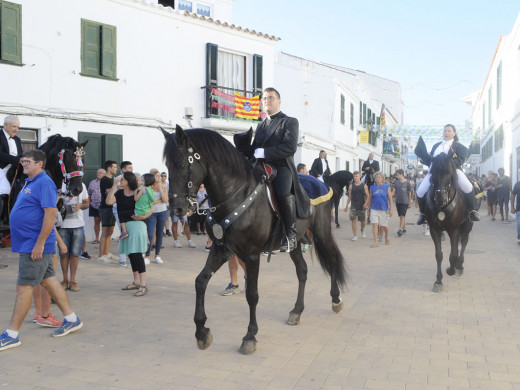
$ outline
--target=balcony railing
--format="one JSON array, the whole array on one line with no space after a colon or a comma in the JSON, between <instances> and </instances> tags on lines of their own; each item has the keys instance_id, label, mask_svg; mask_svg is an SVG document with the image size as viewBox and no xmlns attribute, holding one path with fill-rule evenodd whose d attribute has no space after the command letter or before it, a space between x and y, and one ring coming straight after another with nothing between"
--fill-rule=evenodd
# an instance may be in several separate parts
<instances>
[{"instance_id":1,"label":"balcony railing","mask_svg":"<svg viewBox=\"0 0 520 390\"><path fill-rule=\"evenodd\" d=\"M200 88L205 89L205 96L206 118L218 118L230 120L244 120L257 122L262 120L267 115L263 111L262 102L258 93L255 94L253 91L241 90L218 86L204 86Z\"/></svg>"}]
</instances>

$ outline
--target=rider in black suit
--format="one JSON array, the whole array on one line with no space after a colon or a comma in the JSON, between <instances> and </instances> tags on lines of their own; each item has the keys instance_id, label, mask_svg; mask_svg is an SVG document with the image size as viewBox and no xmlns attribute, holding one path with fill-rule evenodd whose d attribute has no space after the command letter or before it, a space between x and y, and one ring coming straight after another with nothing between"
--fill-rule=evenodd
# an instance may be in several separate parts
<instances>
[{"instance_id":1,"label":"rider in black suit","mask_svg":"<svg viewBox=\"0 0 520 390\"><path fill-rule=\"evenodd\" d=\"M5 216L3 212L4 199L8 196L10 188L10 184L16 173L16 169L23 151L20 138L16 134L20 124L18 117L11 115L4 118L4 127L2 131L0 131L0 168L3 172L0 172L0 180L6 180L9 184L9 190L6 185L0 192L0 209L1 217ZM10 148L9 141L10 137L14 140L14 144ZM6 168L10 166L8 170Z\"/></svg>"},{"instance_id":2,"label":"rider in black suit","mask_svg":"<svg viewBox=\"0 0 520 390\"><path fill-rule=\"evenodd\" d=\"M311 169L310 174L314 176L315 177L319 178L323 175L323 182L326 183L331 173L329 166L328 161L326 158L326 152L322 149L319 154L319 157L315 159L311 167ZM322 159L324 160L326 167L325 171L323 171L323 166Z\"/></svg>"},{"instance_id":3,"label":"rider in black suit","mask_svg":"<svg viewBox=\"0 0 520 390\"><path fill-rule=\"evenodd\" d=\"M273 88L266 88L263 93L263 104L268 116L257 128L250 152L256 159L265 159L265 162L274 165L277 169L277 175L273 183L279 205L286 234L279 251L291 251L297 246L296 235L296 213L301 218L308 218L309 199L299 182L293 156L296 151L299 133L298 119L289 117L280 111L281 100L278 91Z\"/></svg>"},{"instance_id":4,"label":"rider in black suit","mask_svg":"<svg viewBox=\"0 0 520 390\"><path fill-rule=\"evenodd\" d=\"M362 169L362 179L364 176L364 180L362 180L367 186L370 191L370 186L374 184L374 177L373 179L374 174L380 170L379 163L378 161L374 160L374 153L370 151L368 159L364 162L361 171Z\"/></svg>"}]
</instances>

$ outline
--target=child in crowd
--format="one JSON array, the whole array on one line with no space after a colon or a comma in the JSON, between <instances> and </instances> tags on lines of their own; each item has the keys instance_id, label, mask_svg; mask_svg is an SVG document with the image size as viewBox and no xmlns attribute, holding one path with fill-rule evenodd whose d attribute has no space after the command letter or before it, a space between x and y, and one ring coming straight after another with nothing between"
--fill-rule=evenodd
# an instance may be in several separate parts
<instances>
[{"instance_id":1,"label":"child in crowd","mask_svg":"<svg viewBox=\"0 0 520 390\"><path fill-rule=\"evenodd\" d=\"M135 215L137 216L144 215L148 214L155 201L155 197L153 189L151 187L155 181L155 176L149 173L145 173L147 174L142 175L141 180L138 180L139 187L134 196L135 204ZM130 237L126 229L126 224L121 222L121 230L122 232L120 236L121 240ZM144 182L144 186L142 185Z\"/></svg>"}]
</instances>

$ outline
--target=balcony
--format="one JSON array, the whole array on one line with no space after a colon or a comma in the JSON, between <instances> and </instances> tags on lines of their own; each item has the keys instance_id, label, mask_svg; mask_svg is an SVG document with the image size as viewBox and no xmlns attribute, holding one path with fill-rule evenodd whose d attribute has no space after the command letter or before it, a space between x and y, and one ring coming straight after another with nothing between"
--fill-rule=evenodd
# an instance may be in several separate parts
<instances>
[{"instance_id":1,"label":"balcony","mask_svg":"<svg viewBox=\"0 0 520 390\"><path fill-rule=\"evenodd\" d=\"M212 129L226 130L234 132L247 130L251 127L255 128L260 121L267 115L262 111L263 107L259 94L252 91L242 90L237 90L230 88L218 86L203 86L205 103L205 116L201 121L202 127Z\"/></svg>"},{"instance_id":2,"label":"balcony","mask_svg":"<svg viewBox=\"0 0 520 390\"><path fill-rule=\"evenodd\" d=\"M395 163L399 161L401 156L399 144L398 140L394 137L385 138L383 141L383 157L388 161L392 163Z\"/></svg>"}]
</instances>

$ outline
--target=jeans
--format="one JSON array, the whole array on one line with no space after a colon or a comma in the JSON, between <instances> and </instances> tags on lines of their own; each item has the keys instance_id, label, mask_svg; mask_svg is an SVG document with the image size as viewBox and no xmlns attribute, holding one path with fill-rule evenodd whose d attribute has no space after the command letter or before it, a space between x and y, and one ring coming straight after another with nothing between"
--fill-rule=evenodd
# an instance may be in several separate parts
<instances>
[{"instance_id":1,"label":"jeans","mask_svg":"<svg viewBox=\"0 0 520 390\"><path fill-rule=\"evenodd\" d=\"M154 230L156 233L155 254L159 255L161 250L163 234L163 230L168 216L168 210L156 213L152 213L145 221L147 228L149 243L148 248L146 252L146 257L150 256L152 241L153 243L153 238Z\"/></svg>"},{"instance_id":2,"label":"jeans","mask_svg":"<svg viewBox=\"0 0 520 390\"><path fill-rule=\"evenodd\" d=\"M520 240L520 211L517 211L516 213L517 229L517 239Z\"/></svg>"}]
</instances>

